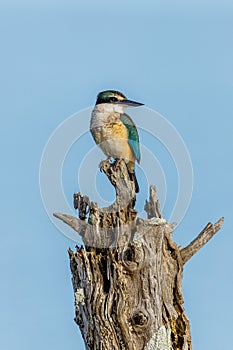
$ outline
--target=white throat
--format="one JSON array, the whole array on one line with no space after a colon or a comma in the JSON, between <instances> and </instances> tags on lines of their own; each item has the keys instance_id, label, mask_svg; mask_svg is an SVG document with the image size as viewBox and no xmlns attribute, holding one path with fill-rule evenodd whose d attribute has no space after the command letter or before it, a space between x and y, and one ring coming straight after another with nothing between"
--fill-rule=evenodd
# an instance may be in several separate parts
<instances>
[{"instance_id":1,"label":"white throat","mask_svg":"<svg viewBox=\"0 0 233 350\"><path fill-rule=\"evenodd\" d=\"M94 108L100 112L109 112L109 113L113 112L122 113L120 114L124 113L125 107L122 105L120 105L112 103L101 103L103 104L99 104L95 106L96 107Z\"/></svg>"},{"instance_id":2,"label":"white throat","mask_svg":"<svg viewBox=\"0 0 233 350\"><path fill-rule=\"evenodd\" d=\"M124 114L124 106L122 105L113 104L109 103L96 104L92 112L91 123L90 122L91 129L97 128L106 125L106 123L109 123L109 118L111 118L114 120L120 118L120 114Z\"/></svg>"}]
</instances>

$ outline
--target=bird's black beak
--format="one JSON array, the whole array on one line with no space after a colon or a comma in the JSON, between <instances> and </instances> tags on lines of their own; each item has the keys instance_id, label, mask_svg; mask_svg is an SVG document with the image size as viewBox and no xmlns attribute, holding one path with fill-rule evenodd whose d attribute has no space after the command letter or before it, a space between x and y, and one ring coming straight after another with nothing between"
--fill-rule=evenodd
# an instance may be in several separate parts
<instances>
[{"instance_id":1,"label":"bird's black beak","mask_svg":"<svg viewBox=\"0 0 233 350\"><path fill-rule=\"evenodd\" d=\"M117 104L120 104L125 106L126 107L136 107L144 105L145 104L134 101L130 101L132 100L124 99L126 100L117 101Z\"/></svg>"}]
</instances>

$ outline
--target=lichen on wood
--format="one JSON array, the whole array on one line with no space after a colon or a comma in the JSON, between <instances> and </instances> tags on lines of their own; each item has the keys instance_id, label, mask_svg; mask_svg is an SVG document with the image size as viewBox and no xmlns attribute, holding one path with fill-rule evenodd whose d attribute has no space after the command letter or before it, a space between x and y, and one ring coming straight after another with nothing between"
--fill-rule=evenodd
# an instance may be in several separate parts
<instances>
[{"instance_id":1,"label":"lichen on wood","mask_svg":"<svg viewBox=\"0 0 233 350\"><path fill-rule=\"evenodd\" d=\"M103 167L104 172L116 191L116 200L112 205L106 208L100 208L87 197L79 193L74 195L74 204L79 213L78 218L58 213L54 214L57 218L62 220L74 229L82 238L85 247L77 247L75 252L69 249L70 262L75 299L75 322L79 325L87 350L111 349L128 350L192 350L189 319L185 315L182 288L183 269L185 264L222 226L223 217L215 224L209 223L197 238L186 247L178 247L172 238L174 224L167 223L162 217L155 185L150 187L150 195L145 205L148 219L137 218L137 213L134 207L136 199L134 184L130 179L124 161L118 161L117 165L106 162Z\"/></svg>"},{"instance_id":2,"label":"lichen on wood","mask_svg":"<svg viewBox=\"0 0 233 350\"><path fill-rule=\"evenodd\" d=\"M161 326L157 331L152 337L144 349L145 350L173 350L171 346L171 329L169 328L165 328L165 326Z\"/></svg>"}]
</instances>

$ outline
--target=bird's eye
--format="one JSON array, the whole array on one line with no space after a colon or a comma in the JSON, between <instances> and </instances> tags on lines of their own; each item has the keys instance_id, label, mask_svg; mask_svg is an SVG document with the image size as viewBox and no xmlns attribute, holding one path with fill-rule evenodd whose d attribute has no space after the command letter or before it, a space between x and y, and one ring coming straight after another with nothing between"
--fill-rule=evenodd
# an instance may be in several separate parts
<instances>
[{"instance_id":1,"label":"bird's eye","mask_svg":"<svg viewBox=\"0 0 233 350\"><path fill-rule=\"evenodd\" d=\"M116 97L110 97L109 101L112 102L117 102L118 101Z\"/></svg>"}]
</instances>

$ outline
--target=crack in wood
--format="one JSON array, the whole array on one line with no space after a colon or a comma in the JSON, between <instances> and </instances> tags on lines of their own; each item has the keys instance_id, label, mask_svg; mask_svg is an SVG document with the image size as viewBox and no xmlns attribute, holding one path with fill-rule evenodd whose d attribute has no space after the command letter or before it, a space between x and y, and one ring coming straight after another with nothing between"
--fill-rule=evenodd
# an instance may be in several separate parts
<instances>
[{"instance_id":1,"label":"crack in wood","mask_svg":"<svg viewBox=\"0 0 233 350\"><path fill-rule=\"evenodd\" d=\"M85 247L77 247L76 252L69 249L70 264L72 275L72 280L76 303L75 322L79 325L87 350L111 349L116 350L192 350L189 320L184 313L184 300L182 292L182 281L184 264L205 244L212 238L221 227L223 221L223 217L214 224L209 223L198 236L186 248L178 247L172 239L174 224L168 224L162 217L155 185L150 187L150 194L145 206L148 219L135 218L137 213L134 207L136 200L136 195L134 185L130 178L124 161L119 161L116 166L107 162L103 166L103 171L116 190L116 201L107 208L98 208L97 203L91 202L87 196L83 196L79 193L74 195L74 205L78 212L78 218L65 214L55 213L54 216L71 226L82 238Z\"/></svg>"}]
</instances>

